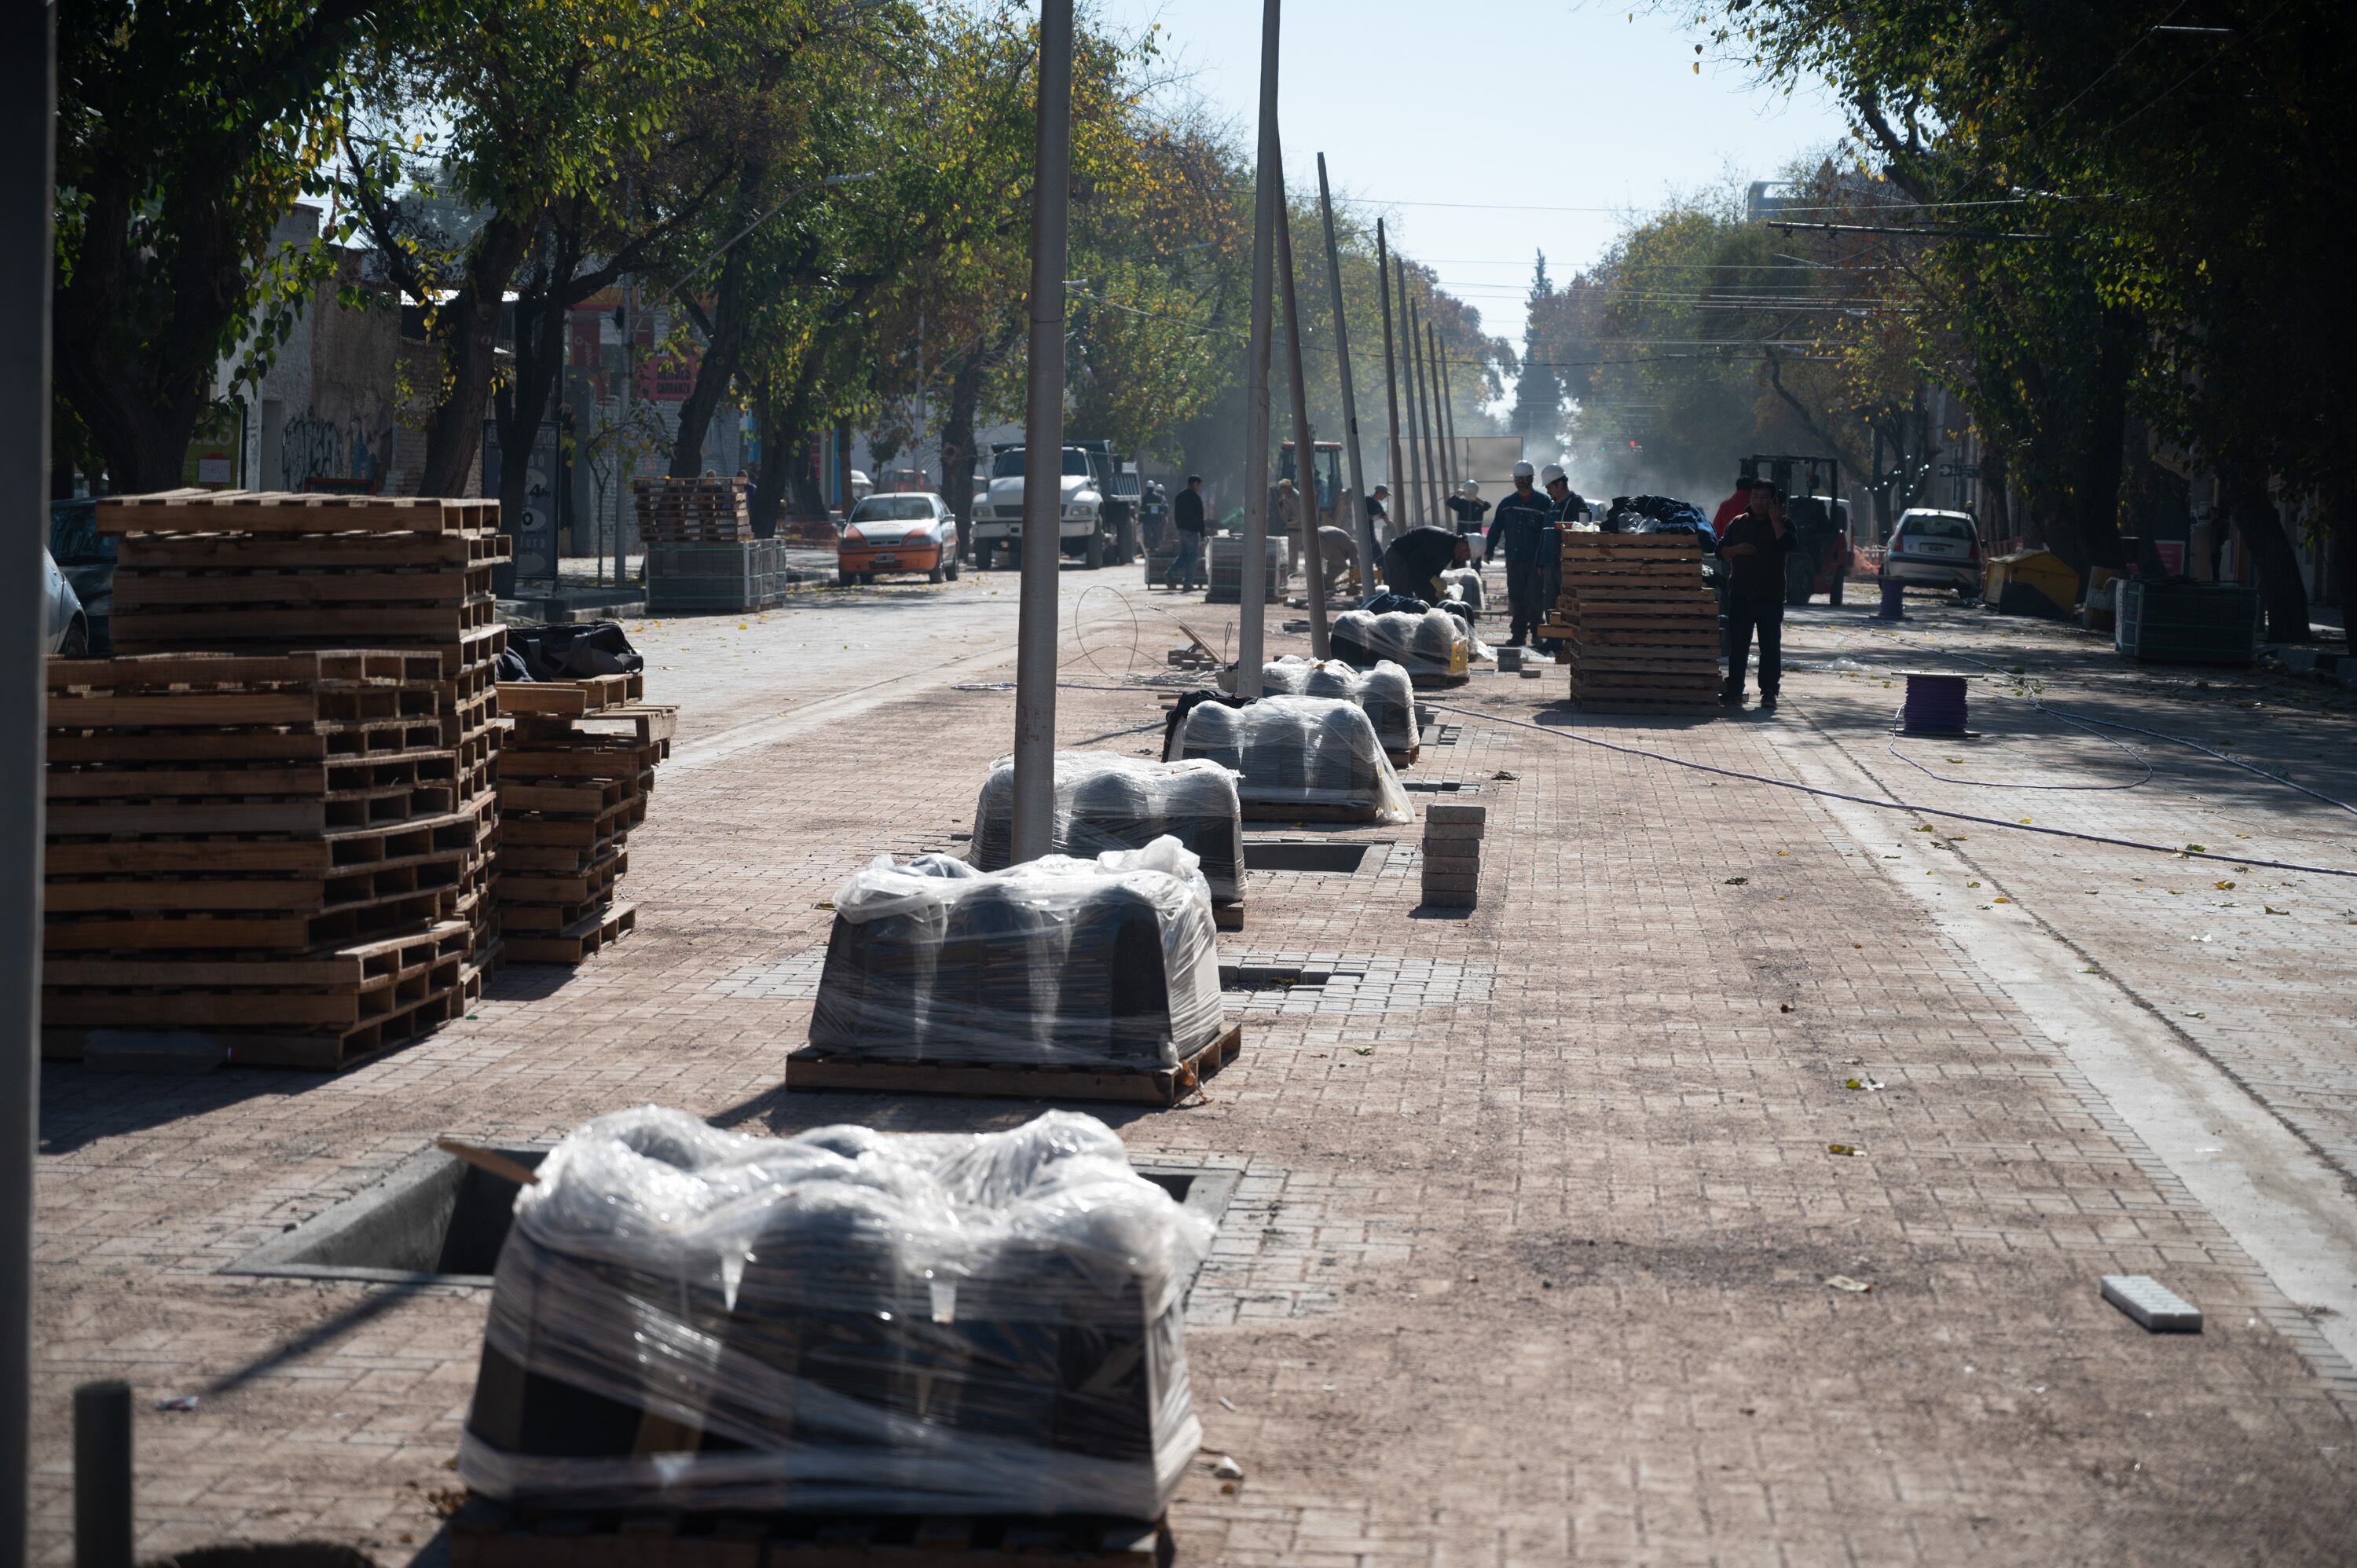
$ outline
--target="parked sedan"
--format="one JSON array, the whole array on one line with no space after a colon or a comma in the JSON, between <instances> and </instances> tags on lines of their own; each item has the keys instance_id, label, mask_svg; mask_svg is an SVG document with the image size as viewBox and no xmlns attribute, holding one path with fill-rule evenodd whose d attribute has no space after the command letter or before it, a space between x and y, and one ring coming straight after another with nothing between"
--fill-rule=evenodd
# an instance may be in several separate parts
<instances>
[{"instance_id":1,"label":"parked sedan","mask_svg":"<svg viewBox=\"0 0 2357 1568\"><path fill-rule=\"evenodd\" d=\"M83 657L91 652L90 628L84 609L76 593L52 556L44 550L45 651L69 657Z\"/></svg>"},{"instance_id":2,"label":"parked sedan","mask_svg":"<svg viewBox=\"0 0 2357 1568\"><path fill-rule=\"evenodd\" d=\"M935 584L959 576L957 525L953 515L937 493L874 494L857 502L839 538L838 583L874 582L879 573L925 573Z\"/></svg>"},{"instance_id":3,"label":"parked sedan","mask_svg":"<svg viewBox=\"0 0 2357 1568\"><path fill-rule=\"evenodd\" d=\"M1881 570L1882 578L1917 586L1949 588L1964 594L1975 594L1980 587L1982 562L1977 529L1971 513L1911 508L1902 513L1889 542Z\"/></svg>"}]
</instances>

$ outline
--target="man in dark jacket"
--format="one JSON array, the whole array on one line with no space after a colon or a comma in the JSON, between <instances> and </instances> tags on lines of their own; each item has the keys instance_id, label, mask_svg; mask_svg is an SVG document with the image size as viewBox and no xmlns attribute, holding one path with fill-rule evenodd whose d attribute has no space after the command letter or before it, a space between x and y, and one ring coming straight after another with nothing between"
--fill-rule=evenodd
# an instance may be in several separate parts
<instances>
[{"instance_id":1,"label":"man in dark jacket","mask_svg":"<svg viewBox=\"0 0 2357 1568\"><path fill-rule=\"evenodd\" d=\"M1756 631L1760 646L1760 711L1774 712L1781 682L1781 632L1784 607L1786 559L1795 544L1784 515L1781 493L1769 481L1757 481L1750 491L1749 510L1727 524L1722 534L1719 553L1727 564L1728 670L1721 698L1723 705L1740 708L1750 643Z\"/></svg>"},{"instance_id":2,"label":"man in dark jacket","mask_svg":"<svg viewBox=\"0 0 2357 1568\"><path fill-rule=\"evenodd\" d=\"M1544 618L1543 557L1546 533L1558 507L1534 488L1534 469L1527 461L1517 461L1512 469L1514 490L1498 503L1489 531L1484 560L1495 559L1502 545L1506 560L1509 604L1512 618L1508 647L1522 647Z\"/></svg>"},{"instance_id":3,"label":"man in dark jacket","mask_svg":"<svg viewBox=\"0 0 2357 1568\"><path fill-rule=\"evenodd\" d=\"M1184 591L1194 592L1205 527L1205 510L1200 475L1189 475L1186 486L1173 503L1172 520L1177 548L1165 585L1167 588L1180 590L1178 580L1183 571Z\"/></svg>"},{"instance_id":4,"label":"man in dark jacket","mask_svg":"<svg viewBox=\"0 0 2357 1568\"><path fill-rule=\"evenodd\" d=\"M1405 531L1384 550L1380 567L1383 583L1394 592L1436 603L1443 596L1439 590L1438 574L1451 565L1462 564L1469 559L1469 542L1452 530L1433 526L1423 526Z\"/></svg>"},{"instance_id":5,"label":"man in dark jacket","mask_svg":"<svg viewBox=\"0 0 2357 1568\"><path fill-rule=\"evenodd\" d=\"M1448 498L1447 504L1458 532L1469 535L1478 535L1483 532L1483 520L1491 509L1491 503L1480 498L1477 482L1467 480L1458 487L1457 493Z\"/></svg>"}]
</instances>

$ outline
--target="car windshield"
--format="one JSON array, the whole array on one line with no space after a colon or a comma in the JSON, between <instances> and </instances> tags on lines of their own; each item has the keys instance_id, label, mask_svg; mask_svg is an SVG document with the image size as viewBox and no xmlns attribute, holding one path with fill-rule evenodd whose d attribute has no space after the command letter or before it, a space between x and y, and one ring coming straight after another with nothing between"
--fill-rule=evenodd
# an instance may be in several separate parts
<instances>
[{"instance_id":1,"label":"car windshield","mask_svg":"<svg viewBox=\"0 0 2357 1568\"><path fill-rule=\"evenodd\" d=\"M933 515L931 504L927 498L909 495L874 496L859 502L855 509L850 521L855 523L890 521L930 521Z\"/></svg>"},{"instance_id":2,"label":"car windshield","mask_svg":"<svg viewBox=\"0 0 2357 1568\"><path fill-rule=\"evenodd\" d=\"M1971 520L1958 515L1929 513L1910 513L1901 518L1901 529L1910 539L1937 539L1966 541L1975 537Z\"/></svg>"},{"instance_id":3,"label":"car windshield","mask_svg":"<svg viewBox=\"0 0 2357 1568\"><path fill-rule=\"evenodd\" d=\"M996 454L991 473L994 478L1021 478L1025 473L1025 448L1017 447ZM1083 449L1066 447L1061 452L1061 471L1062 475L1086 477L1090 472L1087 455Z\"/></svg>"}]
</instances>

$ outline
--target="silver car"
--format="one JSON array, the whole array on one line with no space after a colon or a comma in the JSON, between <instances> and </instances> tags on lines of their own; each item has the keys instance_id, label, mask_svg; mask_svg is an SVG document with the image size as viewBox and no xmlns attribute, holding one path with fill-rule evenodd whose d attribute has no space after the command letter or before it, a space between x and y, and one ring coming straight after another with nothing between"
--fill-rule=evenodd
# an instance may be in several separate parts
<instances>
[{"instance_id":1,"label":"silver car","mask_svg":"<svg viewBox=\"0 0 2357 1568\"><path fill-rule=\"evenodd\" d=\"M45 650L53 656L83 657L90 652L90 626L81 600L53 558L45 548L44 558Z\"/></svg>"},{"instance_id":2,"label":"silver car","mask_svg":"<svg viewBox=\"0 0 2357 1568\"><path fill-rule=\"evenodd\" d=\"M1911 508L1901 514L1889 543L1881 569L1881 578L1917 586L1948 588L1968 595L1977 593L1981 583L1981 549L1975 520L1968 512Z\"/></svg>"}]
</instances>

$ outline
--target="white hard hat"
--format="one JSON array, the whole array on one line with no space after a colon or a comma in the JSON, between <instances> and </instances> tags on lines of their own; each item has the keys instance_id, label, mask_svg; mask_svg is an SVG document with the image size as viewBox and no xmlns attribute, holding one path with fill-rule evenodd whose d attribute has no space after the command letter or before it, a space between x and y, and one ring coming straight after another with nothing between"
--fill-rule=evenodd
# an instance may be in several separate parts
<instances>
[{"instance_id":1,"label":"white hard hat","mask_svg":"<svg viewBox=\"0 0 2357 1568\"><path fill-rule=\"evenodd\" d=\"M1478 496L1479 492L1479 488L1476 482L1469 480L1462 483L1458 488L1458 493L1462 496L1469 498Z\"/></svg>"},{"instance_id":2,"label":"white hard hat","mask_svg":"<svg viewBox=\"0 0 2357 1568\"><path fill-rule=\"evenodd\" d=\"M1526 460L1518 460L1512 465L1512 477L1518 479L1533 478L1534 470L1532 464Z\"/></svg>"},{"instance_id":3,"label":"white hard hat","mask_svg":"<svg viewBox=\"0 0 2357 1568\"><path fill-rule=\"evenodd\" d=\"M1541 471L1540 479L1544 485L1568 478L1566 471L1560 465L1549 464Z\"/></svg>"}]
</instances>

